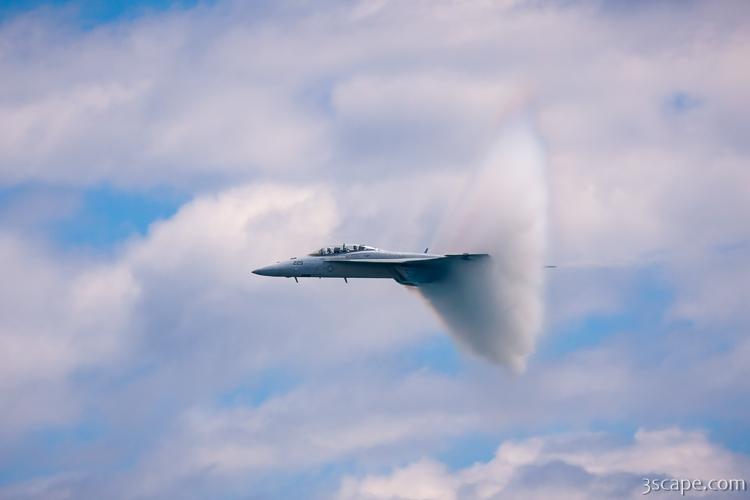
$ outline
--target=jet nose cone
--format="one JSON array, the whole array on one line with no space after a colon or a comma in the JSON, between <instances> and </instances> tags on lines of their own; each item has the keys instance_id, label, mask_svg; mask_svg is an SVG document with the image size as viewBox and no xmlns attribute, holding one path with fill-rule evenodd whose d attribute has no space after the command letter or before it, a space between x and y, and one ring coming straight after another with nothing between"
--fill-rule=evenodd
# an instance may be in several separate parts
<instances>
[{"instance_id":1,"label":"jet nose cone","mask_svg":"<svg viewBox=\"0 0 750 500\"><path fill-rule=\"evenodd\" d=\"M273 276L271 277L283 276L283 266L279 264L273 264L253 270L252 273L257 275L266 276Z\"/></svg>"}]
</instances>

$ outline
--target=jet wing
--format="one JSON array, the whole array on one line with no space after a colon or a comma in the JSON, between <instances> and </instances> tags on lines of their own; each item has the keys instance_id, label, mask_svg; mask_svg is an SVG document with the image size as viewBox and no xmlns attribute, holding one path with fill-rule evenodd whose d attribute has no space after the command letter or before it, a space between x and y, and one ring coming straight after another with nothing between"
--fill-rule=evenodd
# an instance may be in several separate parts
<instances>
[{"instance_id":1,"label":"jet wing","mask_svg":"<svg viewBox=\"0 0 750 500\"><path fill-rule=\"evenodd\" d=\"M416 286L437 281L445 277L451 268L463 261L483 260L489 258L489 254L450 254L443 256L402 258L358 259L325 259L325 261L352 266L382 266L387 269L389 274L398 282L405 285Z\"/></svg>"},{"instance_id":2,"label":"jet wing","mask_svg":"<svg viewBox=\"0 0 750 500\"><path fill-rule=\"evenodd\" d=\"M458 259L463 260L475 260L489 257L489 254L473 254L465 253L463 254L448 254L443 256L425 257L397 258L354 259L324 259L325 262L331 262L351 264L363 263L370 264L406 264L413 265L415 264Z\"/></svg>"},{"instance_id":3,"label":"jet wing","mask_svg":"<svg viewBox=\"0 0 750 500\"><path fill-rule=\"evenodd\" d=\"M445 257L420 257L418 258L385 258L363 259L324 259L325 262L331 262L351 264L363 263L370 264L403 264L439 260Z\"/></svg>"}]
</instances>

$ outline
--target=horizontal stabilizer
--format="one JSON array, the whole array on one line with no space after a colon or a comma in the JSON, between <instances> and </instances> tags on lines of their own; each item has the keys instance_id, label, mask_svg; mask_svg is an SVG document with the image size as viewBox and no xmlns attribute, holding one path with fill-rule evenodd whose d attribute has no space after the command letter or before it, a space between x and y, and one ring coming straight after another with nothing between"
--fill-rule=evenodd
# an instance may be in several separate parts
<instances>
[{"instance_id":1,"label":"horizontal stabilizer","mask_svg":"<svg viewBox=\"0 0 750 500\"><path fill-rule=\"evenodd\" d=\"M489 254L483 253L464 253L462 254L446 254L445 257L454 258L459 258L465 260L473 260L487 258L489 257Z\"/></svg>"}]
</instances>

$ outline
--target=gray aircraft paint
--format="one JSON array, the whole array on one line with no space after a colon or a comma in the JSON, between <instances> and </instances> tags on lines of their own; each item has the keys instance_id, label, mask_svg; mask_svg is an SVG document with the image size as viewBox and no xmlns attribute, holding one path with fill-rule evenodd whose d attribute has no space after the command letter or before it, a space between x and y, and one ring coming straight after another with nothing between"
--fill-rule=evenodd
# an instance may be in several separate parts
<instances>
[{"instance_id":1,"label":"gray aircraft paint","mask_svg":"<svg viewBox=\"0 0 750 500\"><path fill-rule=\"evenodd\" d=\"M449 270L449 262L456 261L467 262L489 257L485 254L468 254L446 255L389 251L363 245L342 244L338 246L325 247L304 257L294 257L288 260L254 270L254 274L269 276L293 278L376 278L393 279L404 285L413 286L421 286L444 279Z\"/></svg>"}]
</instances>

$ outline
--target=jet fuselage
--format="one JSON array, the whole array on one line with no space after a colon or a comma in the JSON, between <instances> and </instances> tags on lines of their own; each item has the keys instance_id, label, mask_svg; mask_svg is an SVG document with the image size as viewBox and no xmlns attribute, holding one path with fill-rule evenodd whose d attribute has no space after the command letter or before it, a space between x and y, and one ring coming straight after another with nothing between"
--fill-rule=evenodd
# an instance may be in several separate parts
<instances>
[{"instance_id":1,"label":"jet fuselage","mask_svg":"<svg viewBox=\"0 0 750 500\"><path fill-rule=\"evenodd\" d=\"M445 271L448 260L455 258L467 259L487 256L483 254L441 255L436 254L388 251L362 245L345 245L326 247L303 257L294 257L288 260L251 271L256 275L295 278L315 277L320 278L387 278L394 279L401 284L413 286L434 281L440 278Z\"/></svg>"}]
</instances>

